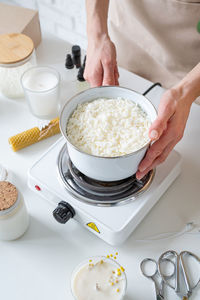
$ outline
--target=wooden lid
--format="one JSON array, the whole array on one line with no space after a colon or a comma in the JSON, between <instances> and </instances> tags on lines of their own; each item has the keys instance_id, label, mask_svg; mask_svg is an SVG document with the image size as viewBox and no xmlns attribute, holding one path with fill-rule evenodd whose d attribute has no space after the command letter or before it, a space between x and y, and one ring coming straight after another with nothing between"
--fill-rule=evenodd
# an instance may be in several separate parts
<instances>
[{"instance_id":1,"label":"wooden lid","mask_svg":"<svg viewBox=\"0 0 200 300\"><path fill-rule=\"evenodd\" d=\"M19 62L23 60L29 56L33 51L34 47L33 41L27 36L23 34L15 33L11 33L13 34L4 34L0 35L0 64L10 64Z\"/></svg>"},{"instance_id":2,"label":"wooden lid","mask_svg":"<svg viewBox=\"0 0 200 300\"><path fill-rule=\"evenodd\" d=\"M0 181L0 211L2 211L8 209L12 206L14 205L17 200L18 194L18 192L15 186L9 182L5 181Z\"/></svg>"}]
</instances>

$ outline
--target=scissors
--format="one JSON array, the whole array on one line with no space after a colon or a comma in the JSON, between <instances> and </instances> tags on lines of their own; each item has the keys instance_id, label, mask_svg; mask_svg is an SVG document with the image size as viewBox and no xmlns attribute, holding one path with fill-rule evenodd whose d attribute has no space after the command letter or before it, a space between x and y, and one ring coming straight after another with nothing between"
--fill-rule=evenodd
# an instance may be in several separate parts
<instances>
[{"instance_id":1,"label":"scissors","mask_svg":"<svg viewBox=\"0 0 200 300\"><path fill-rule=\"evenodd\" d=\"M178 296L182 298L182 300L187 300L192 294L193 289L199 284L200 280L200 277L198 280L195 285L191 286L190 280L189 280L187 271L186 270L184 259L185 256L190 256L194 258L198 263L200 263L200 259L194 254L188 251L182 251L179 255L176 251L170 250L168 251L167 251L161 255L158 261L158 272L163 282L171 288L174 289ZM172 261L173 258L175 261L175 282L174 286L172 285L163 273L162 266L163 261L167 262L166 261L166 257L168 261ZM182 271L182 282L180 279L180 275Z\"/></svg>"},{"instance_id":2,"label":"scissors","mask_svg":"<svg viewBox=\"0 0 200 300\"><path fill-rule=\"evenodd\" d=\"M161 280L160 284L158 280L159 279L158 264L156 261L156 260L150 258L146 258L141 262L140 267L142 273L146 278L151 279L154 283L156 295L156 300L163 300L164 298L164 285L165 281L163 279L164 277L166 281L167 280L171 278L175 275L175 269L176 271L175 265L173 261L167 258L163 258L162 262L163 261L167 261L166 262L171 264L173 268L172 272L168 275L164 275L163 278L161 276ZM147 267L148 264L153 266L153 269L151 273L149 273L146 271L145 270L145 266Z\"/></svg>"}]
</instances>

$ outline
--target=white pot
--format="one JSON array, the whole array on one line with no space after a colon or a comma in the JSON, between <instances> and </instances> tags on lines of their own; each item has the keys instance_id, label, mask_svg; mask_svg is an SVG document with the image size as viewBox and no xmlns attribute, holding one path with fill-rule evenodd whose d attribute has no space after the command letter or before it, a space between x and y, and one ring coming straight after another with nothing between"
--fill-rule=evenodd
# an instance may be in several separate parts
<instances>
[{"instance_id":1,"label":"white pot","mask_svg":"<svg viewBox=\"0 0 200 300\"><path fill-rule=\"evenodd\" d=\"M126 99L132 100L133 102L138 103L141 107L149 116L152 122L156 119L157 115L155 108L147 98L140 94L132 90L126 88L114 86L102 86L99 87L88 89L76 95L64 104L60 117L60 128L63 135L66 140L70 159L78 170L87 176L100 181L115 181L124 179L136 173L140 162L144 156L149 146L150 142L146 144L140 149L132 153L126 155L115 157L101 157L85 153L69 142L66 132L66 126L69 118L76 108L78 104L90 101L99 98L116 98L120 97Z\"/></svg>"}]
</instances>

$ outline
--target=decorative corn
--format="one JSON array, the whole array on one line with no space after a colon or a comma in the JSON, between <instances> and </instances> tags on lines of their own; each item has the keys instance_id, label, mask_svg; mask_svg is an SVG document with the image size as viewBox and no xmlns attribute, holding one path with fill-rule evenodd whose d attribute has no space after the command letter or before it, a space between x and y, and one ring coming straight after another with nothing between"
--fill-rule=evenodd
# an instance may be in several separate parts
<instances>
[{"instance_id":1,"label":"decorative corn","mask_svg":"<svg viewBox=\"0 0 200 300\"><path fill-rule=\"evenodd\" d=\"M17 151L28 146L38 142L54 135L60 133L59 122L59 118L56 118L52 120L51 119L50 123L41 130L37 127L32 128L9 138L9 143L11 146L13 151Z\"/></svg>"}]
</instances>

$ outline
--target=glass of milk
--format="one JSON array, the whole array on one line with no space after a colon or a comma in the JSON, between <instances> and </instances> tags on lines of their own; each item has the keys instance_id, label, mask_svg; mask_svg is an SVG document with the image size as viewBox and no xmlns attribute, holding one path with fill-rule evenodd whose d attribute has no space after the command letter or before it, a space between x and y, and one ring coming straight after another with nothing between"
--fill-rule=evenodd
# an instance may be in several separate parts
<instances>
[{"instance_id":1,"label":"glass of milk","mask_svg":"<svg viewBox=\"0 0 200 300\"><path fill-rule=\"evenodd\" d=\"M86 300L90 299L101 300L122 300L124 297L126 292L127 282L126 276L124 270L115 260L101 256L96 256L86 260L76 267L72 274L71 281L71 288L74 299L79 300Z\"/></svg>"},{"instance_id":2,"label":"glass of milk","mask_svg":"<svg viewBox=\"0 0 200 300\"><path fill-rule=\"evenodd\" d=\"M51 67L43 66L37 66L29 69L22 75L21 80L22 85L24 90L25 96L29 106L31 113L38 118L43 119L49 120L58 116L58 111L60 96L60 75L58 71Z\"/></svg>"}]
</instances>

